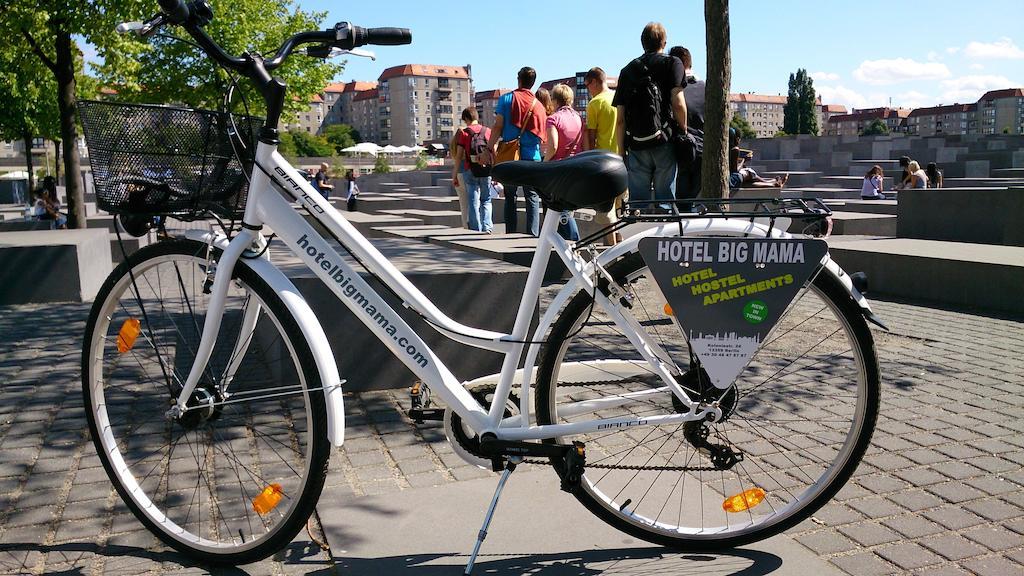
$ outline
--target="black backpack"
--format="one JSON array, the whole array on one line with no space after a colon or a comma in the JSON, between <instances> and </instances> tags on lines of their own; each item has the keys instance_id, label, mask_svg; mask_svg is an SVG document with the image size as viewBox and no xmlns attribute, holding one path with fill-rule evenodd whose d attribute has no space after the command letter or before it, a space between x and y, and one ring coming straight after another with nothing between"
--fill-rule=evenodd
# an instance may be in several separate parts
<instances>
[{"instance_id":1,"label":"black backpack","mask_svg":"<svg viewBox=\"0 0 1024 576\"><path fill-rule=\"evenodd\" d=\"M635 149L647 149L668 141L671 135L670 126L671 111L665 111L661 88L656 81L645 57L638 57L630 63L636 74L636 81L628 95L626 110L625 131L629 139L629 147Z\"/></svg>"},{"instance_id":2,"label":"black backpack","mask_svg":"<svg viewBox=\"0 0 1024 576\"><path fill-rule=\"evenodd\" d=\"M475 133L468 127L464 129L469 137L469 145L467 151L467 160L469 164L471 173L477 177L483 177L490 176L491 172L492 166L479 163L479 159L487 148L488 140L483 127Z\"/></svg>"}]
</instances>

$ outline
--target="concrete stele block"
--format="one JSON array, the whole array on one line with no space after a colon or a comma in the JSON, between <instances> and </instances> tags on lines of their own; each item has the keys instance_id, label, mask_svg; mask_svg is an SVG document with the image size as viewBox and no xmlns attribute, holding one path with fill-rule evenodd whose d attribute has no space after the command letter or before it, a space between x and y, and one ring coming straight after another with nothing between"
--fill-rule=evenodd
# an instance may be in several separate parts
<instances>
[{"instance_id":1,"label":"concrete stele block","mask_svg":"<svg viewBox=\"0 0 1024 576\"><path fill-rule=\"evenodd\" d=\"M0 305L52 302L85 302L93 299L112 267L109 233L101 229L81 229L77 230L52 230L0 233Z\"/></svg>"},{"instance_id":2,"label":"concrete stele block","mask_svg":"<svg viewBox=\"0 0 1024 576\"><path fill-rule=\"evenodd\" d=\"M964 163L964 177L969 178L987 178L990 174L990 162L987 160L969 160Z\"/></svg>"}]
</instances>

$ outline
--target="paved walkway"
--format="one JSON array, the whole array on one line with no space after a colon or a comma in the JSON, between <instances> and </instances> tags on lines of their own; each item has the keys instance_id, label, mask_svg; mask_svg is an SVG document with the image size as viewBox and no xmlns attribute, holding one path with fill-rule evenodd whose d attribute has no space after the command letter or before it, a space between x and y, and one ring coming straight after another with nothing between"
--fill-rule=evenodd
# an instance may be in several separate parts
<instances>
[{"instance_id":1,"label":"paved walkway","mask_svg":"<svg viewBox=\"0 0 1024 576\"><path fill-rule=\"evenodd\" d=\"M545 572L553 564L575 565L574 573L723 573L782 573L799 567L803 555L855 576L919 573L1012 575L1024 572L1024 398L1024 322L891 302L878 302L875 310L893 327L893 333L874 332L882 364L884 391L881 416L870 452L851 483L815 517L792 529L778 545L768 542L709 563L707 558L673 554L621 537L617 546L603 540L594 550L565 555L550 551L543 518L534 523L515 549L502 550L503 537L495 536L484 547L487 570L505 573ZM0 307L0 490L0 573L143 574L205 573L204 569L158 545L116 498L88 439L79 387L80 346L87 305ZM348 398L348 442L334 454L325 493L362 515L377 501L405 502L417 494L486 494L494 481L490 473L465 465L447 445L436 424L414 425L403 416L404 391L368 393ZM333 549L334 559L303 535L273 559L225 572L238 574L365 573L377 566L374 556L355 561L345 549ZM445 537L445 517L433 518L450 554L465 554L473 544L463 535ZM380 563L415 573L442 573L435 560L397 566L390 556ZM459 513L458 524L475 525L483 508L475 495ZM337 513L324 502L319 509L330 532ZM518 481L522 486L547 475L526 470ZM514 498L511 487L503 508L512 526ZM566 515L581 516L581 506L563 498ZM381 545L389 536L367 531L360 537ZM504 516L500 512L492 533L499 534ZM804 550L777 546L797 541Z\"/></svg>"}]
</instances>

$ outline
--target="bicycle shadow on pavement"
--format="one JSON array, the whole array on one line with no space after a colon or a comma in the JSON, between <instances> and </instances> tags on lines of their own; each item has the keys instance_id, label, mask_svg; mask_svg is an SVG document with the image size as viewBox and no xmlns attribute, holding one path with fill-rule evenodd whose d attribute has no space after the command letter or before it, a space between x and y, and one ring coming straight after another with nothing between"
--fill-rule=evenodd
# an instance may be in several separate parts
<instances>
[{"instance_id":1,"label":"bicycle shadow on pavement","mask_svg":"<svg viewBox=\"0 0 1024 576\"><path fill-rule=\"evenodd\" d=\"M123 545L102 545L90 542L72 542L48 545L26 542L0 543L0 574L16 574L32 572L42 555L46 555L45 573L49 575L63 575L68 576L92 574L95 559L101 556L104 560L104 573L139 574L157 571L198 568L214 575L235 576L266 573L268 568L264 565L213 567L192 560L167 548L153 549ZM309 575L334 573L326 554L320 554L320 548L310 542L296 540L273 556L272 560L286 564L289 573L301 573Z\"/></svg>"},{"instance_id":2,"label":"bicycle shadow on pavement","mask_svg":"<svg viewBox=\"0 0 1024 576\"><path fill-rule=\"evenodd\" d=\"M480 554L472 572L477 575L523 575L568 576L655 574L692 575L764 576L774 573L783 566L783 558L768 552L745 549L735 549L725 553L708 554L668 552L661 548L620 548L537 554ZM363 576L399 574L414 574L418 576L447 576L461 571L468 557L465 553L402 555L379 558L334 557L335 565L341 573L359 574Z\"/></svg>"}]
</instances>

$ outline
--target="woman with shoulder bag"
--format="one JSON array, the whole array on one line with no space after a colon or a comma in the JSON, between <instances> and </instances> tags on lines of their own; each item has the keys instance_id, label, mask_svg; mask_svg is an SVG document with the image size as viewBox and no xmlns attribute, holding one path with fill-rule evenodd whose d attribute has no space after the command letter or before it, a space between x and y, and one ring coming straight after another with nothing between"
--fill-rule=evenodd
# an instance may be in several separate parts
<instances>
[{"instance_id":1,"label":"woman with shoulder bag","mask_svg":"<svg viewBox=\"0 0 1024 576\"><path fill-rule=\"evenodd\" d=\"M549 115L546 123L547 141L545 146L544 161L557 161L574 156L580 149L583 133L583 123L581 117L572 107L574 98L572 89L563 84L558 84L551 92L552 108L556 109ZM577 224L569 211L561 211L558 229L559 234L564 238L571 241L578 241L580 237Z\"/></svg>"}]
</instances>

